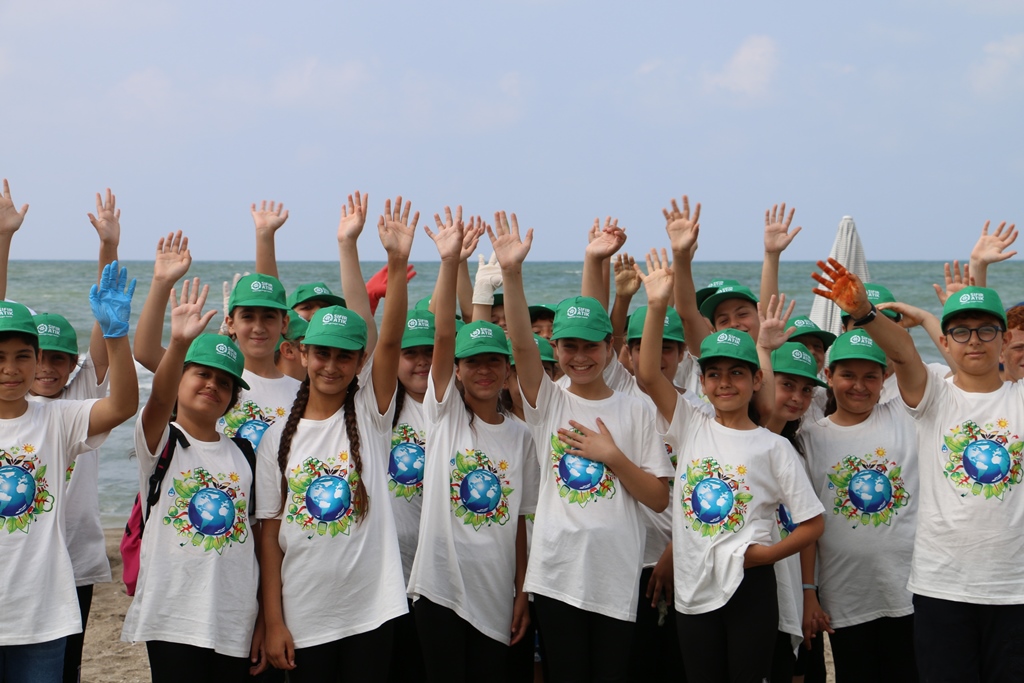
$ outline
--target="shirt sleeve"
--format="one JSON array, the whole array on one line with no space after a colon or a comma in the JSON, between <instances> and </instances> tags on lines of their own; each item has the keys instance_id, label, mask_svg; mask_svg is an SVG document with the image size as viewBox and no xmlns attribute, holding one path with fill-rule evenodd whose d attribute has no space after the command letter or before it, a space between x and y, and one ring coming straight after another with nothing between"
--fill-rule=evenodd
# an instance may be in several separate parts
<instances>
[{"instance_id":1,"label":"shirt sleeve","mask_svg":"<svg viewBox=\"0 0 1024 683\"><path fill-rule=\"evenodd\" d=\"M672 478L674 470L663 440L656 429L655 415L653 410L645 404L639 402L638 421L633 427L640 430L640 451L637 455L636 464L643 470L659 478Z\"/></svg>"},{"instance_id":2,"label":"shirt sleeve","mask_svg":"<svg viewBox=\"0 0 1024 683\"><path fill-rule=\"evenodd\" d=\"M780 502L785 505L793 522L798 524L823 513L824 509L810 482L799 455L788 441L780 440L773 453L772 466L773 473L780 489Z\"/></svg>"},{"instance_id":3,"label":"shirt sleeve","mask_svg":"<svg viewBox=\"0 0 1024 683\"><path fill-rule=\"evenodd\" d=\"M386 434L390 435L396 402L396 391L392 392L389 406L382 414L379 411L371 373L365 377L365 382L360 377L360 387L355 398L357 413L367 417L366 424L372 428L378 434Z\"/></svg>"},{"instance_id":4,"label":"shirt sleeve","mask_svg":"<svg viewBox=\"0 0 1024 683\"><path fill-rule=\"evenodd\" d=\"M277 459L283 427L283 423L275 423L265 433L261 441L261 447L257 453L256 476L255 488L256 492L256 508L253 516L258 519L283 519L285 505L282 504L282 482L284 475L281 471Z\"/></svg>"},{"instance_id":5,"label":"shirt sleeve","mask_svg":"<svg viewBox=\"0 0 1024 683\"><path fill-rule=\"evenodd\" d=\"M431 424L436 424L449 414L455 401L453 394L458 392L455 386L455 376L454 371L450 376L442 397L439 402L436 398L436 389L432 373L428 377L428 384L423 403L425 416ZM458 403L462 402L460 395Z\"/></svg>"},{"instance_id":6,"label":"shirt sleeve","mask_svg":"<svg viewBox=\"0 0 1024 683\"><path fill-rule=\"evenodd\" d=\"M557 410L555 406L562 397L563 389L558 386L548 377L547 373L543 373L537 395L536 406L531 406L523 393L520 385L520 392L523 399L524 414L527 422L531 427L544 426L548 413Z\"/></svg>"},{"instance_id":7,"label":"shirt sleeve","mask_svg":"<svg viewBox=\"0 0 1024 683\"><path fill-rule=\"evenodd\" d=\"M74 458L81 454L98 448L106 439L110 432L89 436L89 431L91 411L98 399L75 401L54 401L50 405L59 406L61 429L63 433L65 449L68 459L65 466Z\"/></svg>"},{"instance_id":8,"label":"shirt sleeve","mask_svg":"<svg viewBox=\"0 0 1024 683\"><path fill-rule=\"evenodd\" d=\"M520 506L520 515L534 514L536 510L540 484L540 469L535 453L534 442L528 430L524 428L521 438L524 450L523 465L523 493Z\"/></svg>"},{"instance_id":9,"label":"shirt sleeve","mask_svg":"<svg viewBox=\"0 0 1024 683\"><path fill-rule=\"evenodd\" d=\"M690 401L685 393L677 395L675 408L671 422L665 420L660 411L655 414L655 426L658 436L673 449L676 454L680 453L684 437L692 428L693 417L697 414L698 410Z\"/></svg>"},{"instance_id":10,"label":"shirt sleeve","mask_svg":"<svg viewBox=\"0 0 1024 683\"><path fill-rule=\"evenodd\" d=\"M109 372L105 374L104 380L100 383L97 379L94 363L90 355L86 354L82 365L70 382L62 398L69 400L78 400L96 398L102 398L107 395L109 383Z\"/></svg>"}]
</instances>

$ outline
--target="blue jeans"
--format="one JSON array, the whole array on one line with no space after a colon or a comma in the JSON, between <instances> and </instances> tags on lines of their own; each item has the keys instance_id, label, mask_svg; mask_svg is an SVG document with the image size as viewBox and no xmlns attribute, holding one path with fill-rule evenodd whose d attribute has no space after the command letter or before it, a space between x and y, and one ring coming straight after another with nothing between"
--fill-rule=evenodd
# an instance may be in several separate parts
<instances>
[{"instance_id":1,"label":"blue jeans","mask_svg":"<svg viewBox=\"0 0 1024 683\"><path fill-rule=\"evenodd\" d=\"M0 683L62 683L63 663L66 638L62 638L46 642L24 645L0 646Z\"/></svg>"}]
</instances>

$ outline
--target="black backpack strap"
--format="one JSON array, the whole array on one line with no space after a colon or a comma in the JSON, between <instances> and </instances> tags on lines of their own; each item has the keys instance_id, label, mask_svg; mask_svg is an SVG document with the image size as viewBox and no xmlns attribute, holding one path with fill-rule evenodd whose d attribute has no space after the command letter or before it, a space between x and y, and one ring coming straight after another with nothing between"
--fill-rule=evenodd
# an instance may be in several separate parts
<instances>
[{"instance_id":1,"label":"black backpack strap","mask_svg":"<svg viewBox=\"0 0 1024 683\"><path fill-rule=\"evenodd\" d=\"M248 506L248 516L250 520L255 513L256 462L256 454L251 442L243 437L235 436L230 438L242 452L250 468L252 476L252 483Z\"/></svg>"},{"instance_id":2,"label":"black backpack strap","mask_svg":"<svg viewBox=\"0 0 1024 683\"><path fill-rule=\"evenodd\" d=\"M166 443L158 459L155 470L149 479L149 487L146 502L146 508L143 523L147 520L152 507L158 502L163 479L169 467L175 448L179 445L185 448L189 447L189 443L181 431L174 424L170 424L168 438Z\"/></svg>"}]
</instances>

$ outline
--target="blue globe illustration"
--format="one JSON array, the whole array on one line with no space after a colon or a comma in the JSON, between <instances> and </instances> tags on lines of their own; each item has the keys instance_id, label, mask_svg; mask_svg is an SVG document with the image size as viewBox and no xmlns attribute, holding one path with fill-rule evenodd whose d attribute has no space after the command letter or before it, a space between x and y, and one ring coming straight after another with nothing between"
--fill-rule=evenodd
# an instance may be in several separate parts
<instances>
[{"instance_id":1,"label":"blue globe illustration","mask_svg":"<svg viewBox=\"0 0 1024 683\"><path fill-rule=\"evenodd\" d=\"M699 482L694 488L691 498L691 506L697 517L702 522L708 524L716 524L725 519L732 509L734 502L734 493L728 484L719 478L706 478Z\"/></svg>"},{"instance_id":2,"label":"blue globe illustration","mask_svg":"<svg viewBox=\"0 0 1024 683\"><path fill-rule=\"evenodd\" d=\"M205 488L194 494L189 502L188 511L189 520L198 532L208 536L219 536L224 534L232 527L235 517L235 512L233 503L226 493L218 489L212 488Z\"/></svg>"},{"instance_id":3,"label":"blue globe illustration","mask_svg":"<svg viewBox=\"0 0 1024 683\"><path fill-rule=\"evenodd\" d=\"M460 496L463 504L469 511L479 514L489 513L497 507L501 498L501 484L496 475L489 471L480 468L469 473L463 480L460 486Z\"/></svg>"},{"instance_id":4,"label":"blue globe illustration","mask_svg":"<svg viewBox=\"0 0 1024 683\"><path fill-rule=\"evenodd\" d=\"M780 504L778 507L778 516L781 527L788 533L792 533L800 524L793 522L788 511L784 505Z\"/></svg>"},{"instance_id":5,"label":"blue globe illustration","mask_svg":"<svg viewBox=\"0 0 1024 683\"><path fill-rule=\"evenodd\" d=\"M574 490L586 491L597 486L603 477L605 468L603 464L576 455L566 454L560 460L558 466L559 475L565 484Z\"/></svg>"},{"instance_id":6,"label":"blue globe illustration","mask_svg":"<svg viewBox=\"0 0 1024 683\"><path fill-rule=\"evenodd\" d=\"M15 517L25 512L31 506L36 494L36 487L33 475L24 468L17 466L2 466L0 470L0 517Z\"/></svg>"},{"instance_id":7,"label":"blue globe illustration","mask_svg":"<svg viewBox=\"0 0 1024 683\"><path fill-rule=\"evenodd\" d=\"M974 480L983 484L991 484L1003 480L1009 472L1011 458L1005 448L997 442L990 440L978 440L970 443L965 449L962 458L962 462L965 472Z\"/></svg>"},{"instance_id":8,"label":"blue globe illustration","mask_svg":"<svg viewBox=\"0 0 1024 683\"><path fill-rule=\"evenodd\" d=\"M892 486L888 478L883 474L871 469L858 472L850 481L847 492L851 502L860 512L871 513L878 512L888 506L892 498Z\"/></svg>"},{"instance_id":9,"label":"blue globe illustration","mask_svg":"<svg viewBox=\"0 0 1024 683\"><path fill-rule=\"evenodd\" d=\"M247 439L252 445L254 450L257 450L264 433L269 428L269 424L260 420L249 420L241 425L236 432L236 436Z\"/></svg>"},{"instance_id":10,"label":"blue globe illustration","mask_svg":"<svg viewBox=\"0 0 1024 683\"><path fill-rule=\"evenodd\" d=\"M343 478L333 475L319 476L308 488L305 497L306 506L311 516L318 520L328 522L337 520L344 516L351 506L351 491L349 483Z\"/></svg>"},{"instance_id":11,"label":"blue globe illustration","mask_svg":"<svg viewBox=\"0 0 1024 683\"><path fill-rule=\"evenodd\" d=\"M389 477L400 484L408 486L419 484L423 480L424 462L424 451L423 447L414 443L406 442L397 445L391 450L388 468Z\"/></svg>"}]
</instances>

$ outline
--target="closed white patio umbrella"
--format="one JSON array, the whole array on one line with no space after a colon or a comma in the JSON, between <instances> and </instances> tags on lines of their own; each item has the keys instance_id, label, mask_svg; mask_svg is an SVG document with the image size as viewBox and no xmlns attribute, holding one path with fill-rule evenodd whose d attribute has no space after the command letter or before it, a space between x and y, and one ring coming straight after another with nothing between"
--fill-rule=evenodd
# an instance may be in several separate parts
<instances>
[{"instance_id":1,"label":"closed white patio umbrella","mask_svg":"<svg viewBox=\"0 0 1024 683\"><path fill-rule=\"evenodd\" d=\"M866 256L852 216L844 216L839 225L834 242L829 255L861 278L865 282L870 282ZM812 304L810 315L811 320L821 328L835 334L841 334L841 311L833 302L817 295Z\"/></svg>"}]
</instances>

